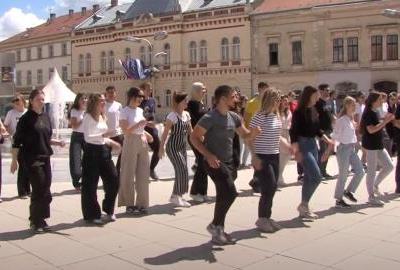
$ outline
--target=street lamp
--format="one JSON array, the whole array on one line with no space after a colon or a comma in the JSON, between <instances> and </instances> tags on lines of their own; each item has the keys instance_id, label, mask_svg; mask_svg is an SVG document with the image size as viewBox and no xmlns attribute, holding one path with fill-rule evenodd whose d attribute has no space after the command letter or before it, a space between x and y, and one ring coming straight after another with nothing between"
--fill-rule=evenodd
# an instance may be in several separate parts
<instances>
[{"instance_id":1,"label":"street lamp","mask_svg":"<svg viewBox=\"0 0 400 270\"><path fill-rule=\"evenodd\" d=\"M400 18L400 10L392 9L385 9L382 14L384 16L392 18Z\"/></svg>"}]
</instances>

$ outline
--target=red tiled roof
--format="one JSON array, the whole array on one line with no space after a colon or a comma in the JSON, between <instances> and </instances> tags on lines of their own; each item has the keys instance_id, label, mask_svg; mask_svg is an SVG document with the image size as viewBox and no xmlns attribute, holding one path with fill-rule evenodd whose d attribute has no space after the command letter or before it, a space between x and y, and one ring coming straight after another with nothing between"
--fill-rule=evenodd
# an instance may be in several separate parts
<instances>
[{"instance_id":1,"label":"red tiled roof","mask_svg":"<svg viewBox=\"0 0 400 270\"><path fill-rule=\"evenodd\" d=\"M47 21L47 22L35 27L28 29L25 31L15 35L10 38L5 40L0 43L0 46L15 42L22 41L48 36L71 32L75 27L93 14L94 13L90 10L83 15L79 12L74 13L71 15L65 15L58 17L54 18L51 22Z\"/></svg>"},{"instance_id":2,"label":"red tiled roof","mask_svg":"<svg viewBox=\"0 0 400 270\"><path fill-rule=\"evenodd\" d=\"M313 7L318 6L341 4L360 2L364 2L361 0L265 0L262 4L257 7L254 13L267 13L281 11L289 10L293 10Z\"/></svg>"}]
</instances>

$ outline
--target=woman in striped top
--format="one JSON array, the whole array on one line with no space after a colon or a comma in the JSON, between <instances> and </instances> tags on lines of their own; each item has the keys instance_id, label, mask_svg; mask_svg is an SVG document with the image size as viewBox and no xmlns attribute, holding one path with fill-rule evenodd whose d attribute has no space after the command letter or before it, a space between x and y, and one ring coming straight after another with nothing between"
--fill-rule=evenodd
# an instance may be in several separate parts
<instances>
[{"instance_id":1,"label":"woman in striped top","mask_svg":"<svg viewBox=\"0 0 400 270\"><path fill-rule=\"evenodd\" d=\"M189 184L189 180L187 164L187 137L191 134L192 130L190 114L185 110L187 107L187 94L182 92L178 93L174 91L173 102L174 110L168 114L164 127L164 131L161 138L161 143L159 153L159 157L162 158L165 152L164 147L166 141L169 133L171 131L166 147L167 155L173 165L175 173L175 182L170 202L179 207L189 207L192 205L181 197L182 195L188 192Z\"/></svg>"},{"instance_id":2,"label":"woman in striped top","mask_svg":"<svg viewBox=\"0 0 400 270\"><path fill-rule=\"evenodd\" d=\"M282 123L279 114L280 92L274 88L264 93L261 103L261 109L252 119L250 123L250 128L261 127L261 133L254 139L250 145L252 156L252 163L255 169L255 174L259 182L261 193L258 210L258 218L256 225L261 231L268 232L273 232L280 229L280 225L275 222L271 219L271 211L273 199L277 187L277 183L279 175L279 160L280 144L284 145L286 149L290 150L290 146L287 140L281 137Z\"/></svg>"}]
</instances>

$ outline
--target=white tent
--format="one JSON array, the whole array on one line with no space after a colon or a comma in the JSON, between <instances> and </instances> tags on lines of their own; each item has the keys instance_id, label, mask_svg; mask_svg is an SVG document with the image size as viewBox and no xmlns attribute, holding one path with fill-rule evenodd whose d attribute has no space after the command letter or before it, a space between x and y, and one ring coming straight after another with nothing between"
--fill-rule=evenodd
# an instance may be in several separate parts
<instances>
[{"instance_id":1,"label":"white tent","mask_svg":"<svg viewBox=\"0 0 400 270\"><path fill-rule=\"evenodd\" d=\"M53 74L51 78L43 90L45 94L45 102L48 103L55 103L62 102L60 103L72 102L74 101L76 94L67 87L60 77L58 72L56 68L54 68L54 70Z\"/></svg>"},{"instance_id":2,"label":"white tent","mask_svg":"<svg viewBox=\"0 0 400 270\"><path fill-rule=\"evenodd\" d=\"M76 94L69 89L65 84L60 77L58 72L55 67L51 78L47 84L43 89L45 96L45 102L51 104L50 114L53 122L53 126L56 130L56 137L59 137L59 129L64 127L63 123L66 118L65 112L66 102L73 102L76 96Z\"/></svg>"}]
</instances>

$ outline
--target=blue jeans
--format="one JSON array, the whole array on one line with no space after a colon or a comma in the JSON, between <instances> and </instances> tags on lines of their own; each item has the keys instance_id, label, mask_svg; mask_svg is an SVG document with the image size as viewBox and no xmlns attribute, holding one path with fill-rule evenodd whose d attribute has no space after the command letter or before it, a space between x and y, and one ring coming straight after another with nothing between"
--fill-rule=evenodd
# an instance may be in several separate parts
<instances>
[{"instance_id":1,"label":"blue jeans","mask_svg":"<svg viewBox=\"0 0 400 270\"><path fill-rule=\"evenodd\" d=\"M302 190L302 202L306 202L308 203L321 181L322 178L319 166L318 160L318 149L317 144L315 138L307 137L299 137L298 142L300 151L302 155L302 165L304 173L304 176Z\"/></svg>"},{"instance_id":2,"label":"blue jeans","mask_svg":"<svg viewBox=\"0 0 400 270\"><path fill-rule=\"evenodd\" d=\"M336 184L335 194L334 198L341 201L344 191L345 187L345 183L347 179L348 175L349 166L350 164L354 171L354 175L351 181L346 190L350 192L354 193L358 187L362 179L365 174L362 163L355 150L355 144L340 144L337 149L336 155L339 171L339 175Z\"/></svg>"}]
</instances>

